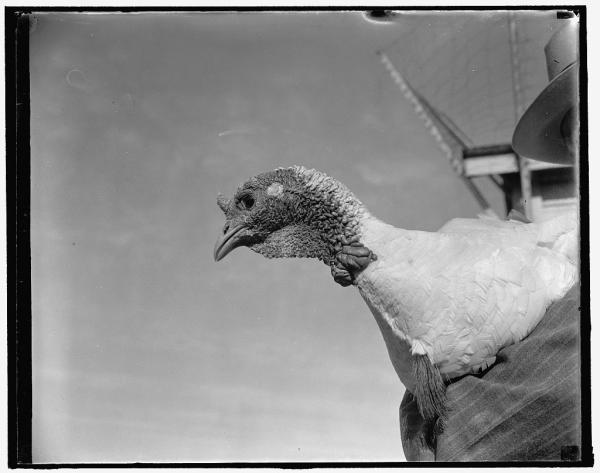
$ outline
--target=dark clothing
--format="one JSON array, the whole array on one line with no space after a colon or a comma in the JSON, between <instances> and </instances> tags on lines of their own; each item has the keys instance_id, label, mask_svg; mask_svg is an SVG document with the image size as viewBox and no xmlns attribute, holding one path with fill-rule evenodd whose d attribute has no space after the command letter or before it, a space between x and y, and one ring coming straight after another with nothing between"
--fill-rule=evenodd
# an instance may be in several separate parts
<instances>
[{"instance_id":1,"label":"dark clothing","mask_svg":"<svg viewBox=\"0 0 600 473\"><path fill-rule=\"evenodd\" d=\"M423 420L418 412L413 396L407 391L400 407L401 436L406 460L413 461L500 461L578 460L581 449L580 322L580 287L576 284L563 299L552 305L536 328L525 340L499 351L496 364L481 376L468 375L449 385L447 389L448 418L443 432L437 439L435 454L423 441Z\"/></svg>"}]
</instances>

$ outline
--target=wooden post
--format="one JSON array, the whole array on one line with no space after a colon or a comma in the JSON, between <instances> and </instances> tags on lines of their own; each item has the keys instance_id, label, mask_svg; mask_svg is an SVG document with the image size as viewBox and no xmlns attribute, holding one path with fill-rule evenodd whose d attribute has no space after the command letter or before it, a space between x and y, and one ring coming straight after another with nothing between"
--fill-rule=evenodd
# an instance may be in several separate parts
<instances>
[{"instance_id":1,"label":"wooden post","mask_svg":"<svg viewBox=\"0 0 600 473\"><path fill-rule=\"evenodd\" d=\"M508 14L509 37L511 60L513 90L513 95L515 114L515 127L524 111L521 96L521 88L519 70L520 70L517 43L518 45L518 34L514 12L509 11ZM524 214L528 219L532 220L532 196L531 175L528 161L525 157L518 156L519 171L521 186L521 196Z\"/></svg>"}]
</instances>

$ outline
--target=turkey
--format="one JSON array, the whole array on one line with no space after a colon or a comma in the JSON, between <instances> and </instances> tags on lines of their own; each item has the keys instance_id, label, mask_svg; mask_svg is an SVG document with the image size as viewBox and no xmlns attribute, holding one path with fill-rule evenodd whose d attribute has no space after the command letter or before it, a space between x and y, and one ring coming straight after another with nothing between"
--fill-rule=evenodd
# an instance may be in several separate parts
<instances>
[{"instance_id":1,"label":"turkey","mask_svg":"<svg viewBox=\"0 0 600 473\"><path fill-rule=\"evenodd\" d=\"M563 297L578 279L578 216L566 214L538 224L488 218L451 220L437 232L430 232L397 228L378 219L340 182L317 170L294 166L260 174L241 185L231 200L219 195L217 203L226 215L226 223L215 247L214 256L217 261L237 247L246 246L268 258L306 257L319 259L330 267L334 280L343 285L355 285L371 311L382 333L393 366L402 383L415 396L421 415L443 429L445 387L447 382L463 375L480 373L494 363L498 351L525 338L536 326L551 303Z\"/></svg>"}]
</instances>

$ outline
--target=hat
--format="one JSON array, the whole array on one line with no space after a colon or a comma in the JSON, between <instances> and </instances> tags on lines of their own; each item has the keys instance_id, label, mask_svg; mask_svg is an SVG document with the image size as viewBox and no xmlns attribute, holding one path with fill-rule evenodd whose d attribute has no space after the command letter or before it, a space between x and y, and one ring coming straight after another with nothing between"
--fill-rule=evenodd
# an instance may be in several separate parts
<instances>
[{"instance_id":1,"label":"hat","mask_svg":"<svg viewBox=\"0 0 600 473\"><path fill-rule=\"evenodd\" d=\"M574 133L573 125L577 125L578 111L578 19L569 19L565 25L553 35L545 48L548 75L550 82L524 113L517 124L512 141L513 149L521 156L537 160L562 164L571 164L574 159L573 152L569 147L565 136Z\"/></svg>"}]
</instances>

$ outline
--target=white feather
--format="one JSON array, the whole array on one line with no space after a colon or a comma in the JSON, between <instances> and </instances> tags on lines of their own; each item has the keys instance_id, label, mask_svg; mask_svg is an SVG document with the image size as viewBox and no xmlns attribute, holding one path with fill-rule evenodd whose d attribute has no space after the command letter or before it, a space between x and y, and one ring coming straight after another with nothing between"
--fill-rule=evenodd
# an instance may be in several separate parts
<instances>
[{"instance_id":1,"label":"white feather","mask_svg":"<svg viewBox=\"0 0 600 473\"><path fill-rule=\"evenodd\" d=\"M578 227L576 218L563 216L539 224L483 218L477 219L453 219L436 232L407 231L388 225L367 214L360 221L363 243L379 257L357 277L357 286L380 326L394 367L408 390L413 384L410 355L427 354L443 375L451 378L483 369L493 363L499 350L524 338L535 328L550 304L564 295L577 280Z\"/></svg>"}]
</instances>

